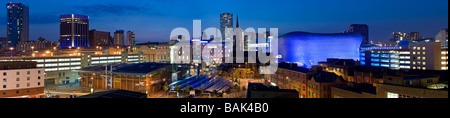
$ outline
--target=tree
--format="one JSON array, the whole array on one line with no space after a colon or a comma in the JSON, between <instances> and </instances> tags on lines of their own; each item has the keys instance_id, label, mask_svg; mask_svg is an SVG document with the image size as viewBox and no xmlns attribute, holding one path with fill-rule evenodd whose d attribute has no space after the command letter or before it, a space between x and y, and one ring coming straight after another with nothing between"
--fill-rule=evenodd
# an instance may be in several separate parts
<instances>
[{"instance_id":1,"label":"tree","mask_svg":"<svg viewBox=\"0 0 450 118\"><path fill-rule=\"evenodd\" d=\"M243 91L246 91L247 89L244 85L242 88Z\"/></svg>"}]
</instances>

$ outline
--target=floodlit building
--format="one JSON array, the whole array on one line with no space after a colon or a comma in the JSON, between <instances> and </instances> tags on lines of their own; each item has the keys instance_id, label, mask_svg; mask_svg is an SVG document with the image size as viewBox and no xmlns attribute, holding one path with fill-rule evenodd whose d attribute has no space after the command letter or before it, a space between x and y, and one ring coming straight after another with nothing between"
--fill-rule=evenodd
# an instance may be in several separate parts
<instances>
[{"instance_id":1,"label":"floodlit building","mask_svg":"<svg viewBox=\"0 0 450 118\"><path fill-rule=\"evenodd\" d=\"M33 61L37 62L36 68L44 68L45 74L46 74L45 79L45 83L49 85L60 84L78 83L80 78L78 70L82 68L86 67L116 63L138 63L142 61L140 56L136 54L131 54L123 53L120 55L97 55L87 52L85 52L78 55L70 56L63 56L41 57L32 57L10 58L0 58L0 62L19 61L26 62Z\"/></svg>"},{"instance_id":2,"label":"floodlit building","mask_svg":"<svg viewBox=\"0 0 450 118\"><path fill-rule=\"evenodd\" d=\"M144 93L151 93L159 91L163 87L165 83L170 83L174 80L171 79L181 78L185 78L186 69L180 68L173 68L173 65L169 64L148 62L146 63L124 64L114 64L109 67L101 66L94 66L81 69L81 86L86 87L98 89L115 89L132 91Z\"/></svg>"},{"instance_id":3,"label":"floodlit building","mask_svg":"<svg viewBox=\"0 0 450 118\"><path fill-rule=\"evenodd\" d=\"M421 41L411 41L407 40L405 41L401 41L399 46L395 47L367 47L361 48L360 58L361 60L361 65L379 67L385 67L396 70L401 69L434 70L443 70L441 60L446 59L442 57L442 51L440 43L435 42L431 42L427 40Z\"/></svg>"},{"instance_id":4,"label":"floodlit building","mask_svg":"<svg viewBox=\"0 0 450 118\"><path fill-rule=\"evenodd\" d=\"M44 68L40 68L36 67L37 62L23 62L14 61L10 62L0 62L0 98L34 98L38 97L44 93L44 79L45 75L44 72Z\"/></svg>"},{"instance_id":5,"label":"floodlit building","mask_svg":"<svg viewBox=\"0 0 450 118\"><path fill-rule=\"evenodd\" d=\"M362 39L361 34L357 33L348 33L326 34L321 34L302 32L293 32L283 35L279 39L279 57L280 62L285 62L296 63L303 67L311 68L312 65L316 65L320 62L325 61L329 58L351 59L355 60L359 60L359 50L361 43Z\"/></svg>"},{"instance_id":6,"label":"floodlit building","mask_svg":"<svg viewBox=\"0 0 450 118\"><path fill-rule=\"evenodd\" d=\"M89 17L84 15L72 14L67 14L65 15L61 15L60 18L60 38L59 43L60 41L60 47L63 48L85 47L89 47Z\"/></svg>"}]
</instances>

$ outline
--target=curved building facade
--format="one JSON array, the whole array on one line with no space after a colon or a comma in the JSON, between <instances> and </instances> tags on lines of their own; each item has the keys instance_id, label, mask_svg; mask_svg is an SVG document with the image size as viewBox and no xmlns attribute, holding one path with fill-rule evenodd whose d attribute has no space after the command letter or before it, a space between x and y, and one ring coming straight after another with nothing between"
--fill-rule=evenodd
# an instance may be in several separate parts
<instances>
[{"instance_id":1,"label":"curved building facade","mask_svg":"<svg viewBox=\"0 0 450 118\"><path fill-rule=\"evenodd\" d=\"M279 46L280 62L298 63L300 66L309 68L313 65L317 65L319 61L320 62L326 61L328 57L329 58L350 59L358 60L359 56L359 50L362 40L361 34L357 33L343 33L327 34L323 34L303 32L292 32L279 37Z\"/></svg>"}]
</instances>

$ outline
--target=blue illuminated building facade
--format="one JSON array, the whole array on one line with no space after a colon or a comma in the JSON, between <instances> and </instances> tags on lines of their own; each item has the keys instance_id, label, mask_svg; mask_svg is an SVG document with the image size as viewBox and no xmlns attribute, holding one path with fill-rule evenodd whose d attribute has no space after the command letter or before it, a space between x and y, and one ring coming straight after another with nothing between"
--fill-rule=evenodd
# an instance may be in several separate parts
<instances>
[{"instance_id":1,"label":"blue illuminated building facade","mask_svg":"<svg viewBox=\"0 0 450 118\"><path fill-rule=\"evenodd\" d=\"M88 38L89 32L89 17L84 15L70 14L66 14L68 15L61 15L60 18L60 40L59 40L61 49L62 48L79 47L89 47L89 42Z\"/></svg>"},{"instance_id":2,"label":"blue illuminated building facade","mask_svg":"<svg viewBox=\"0 0 450 118\"><path fill-rule=\"evenodd\" d=\"M322 34L302 32L292 32L279 37L279 62L283 62L296 63L300 66L309 68L313 65L315 65L319 62L327 61L327 58L352 59L355 60L359 60L359 49L362 41L362 37L360 33L344 33L326 34Z\"/></svg>"},{"instance_id":3,"label":"blue illuminated building facade","mask_svg":"<svg viewBox=\"0 0 450 118\"><path fill-rule=\"evenodd\" d=\"M401 69L409 69L411 68L410 64L411 64L410 58L411 59L409 47L407 46L402 46L400 47L369 47L361 48L360 58L361 60L361 65L368 66L380 67L384 67L396 70Z\"/></svg>"},{"instance_id":4,"label":"blue illuminated building facade","mask_svg":"<svg viewBox=\"0 0 450 118\"><path fill-rule=\"evenodd\" d=\"M16 44L20 41L28 41L29 39L29 8L21 3L8 3L6 4L7 10L7 39L5 43L7 43L7 46L12 47L16 47Z\"/></svg>"}]
</instances>

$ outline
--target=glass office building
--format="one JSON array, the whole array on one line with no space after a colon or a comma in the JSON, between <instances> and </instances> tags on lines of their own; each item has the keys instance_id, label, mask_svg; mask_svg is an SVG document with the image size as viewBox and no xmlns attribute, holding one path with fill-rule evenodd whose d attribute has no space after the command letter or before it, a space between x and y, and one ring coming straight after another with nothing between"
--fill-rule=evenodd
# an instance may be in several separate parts
<instances>
[{"instance_id":1,"label":"glass office building","mask_svg":"<svg viewBox=\"0 0 450 118\"><path fill-rule=\"evenodd\" d=\"M16 44L20 41L29 41L29 8L21 3L8 3L6 4L7 10L7 38L6 42L7 46L12 47L16 47Z\"/></svg>"}]
</instances>

